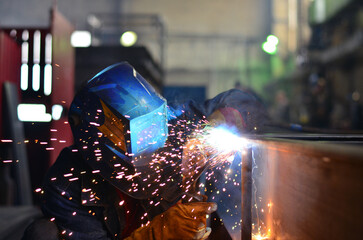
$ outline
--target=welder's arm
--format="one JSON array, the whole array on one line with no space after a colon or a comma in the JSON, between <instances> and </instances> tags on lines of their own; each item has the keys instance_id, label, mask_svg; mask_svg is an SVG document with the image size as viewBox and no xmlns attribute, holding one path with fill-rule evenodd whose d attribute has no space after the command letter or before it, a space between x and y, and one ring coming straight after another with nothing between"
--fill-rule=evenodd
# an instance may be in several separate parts
<instances>
[{"instance_id":1,"label":"welder's arm","mask_svg":"<svg viewBox=\"0 0 363 240\"><path fill-rule=\"evenodd\" d=\"M217 121L223 120L228 125L233 125L240 131L245 133L254 132L262 129L268 119L267 111L263 103L255 96L247 92L235 89L233 89L228 91L221 93L215 97L204 102L203 104L191 101L183 105L183 111L186 118L191 119L195 118L195 116L204 116L210 119L216 118ZM215 114L211 116L214 112Z\"/></svg>"},{"instance_id":2,"label":"welder's arm","mask_svg":"<svg viewBox=\"0 0 363 240\"><path fill-rule=\"evenodd\" d=\"M82 206L78 203L77 195L76 194L71 197L68 192L60 192L59 189L54 186L50 186L45 189L45 193L43 197L44 202L41 208L46 218L53 218L59 230L59 239L66 239L89 240L103 239L101 240L111 240L108 235L107 231L102 221L103 207L95 207L91 213L90 208Z\"/></svg>"},{"instance_id":3,"label":"welder's arm","mask_svg":"<svg viewBox=\"0 0 363 240\"><path fill-rule=\"evenodd\" d=\"M157 216L151 221L149 225L140 228L136 230L126 239L129 240L146 240L179 239L206 239L212 231L206 227L206 215L212 213L217 209L217 204L210 202L194 202L183 204L179 203L173 206L163 213Z\"/></svg>"},{"instance_id":4,"label":"welder's arm","mask_svg":"<svg viewBox=\"0 0 363 240\"><path fill-rule=\"evenodd\" d=\"M70 168L74 168L74 177L79 171L81 162L72 153L71 148L65 148L61 153L56 161L52 166L45 178L43 185L42 204L41 206L44 216L49 219L53 219L59 229L60 239L94 240L111 240L104 222L104 206L87 206L83 205L81 196L82 188L81 179L74 181L68 181L63 174L68 172Z\"/></svg>"}]
</instances>

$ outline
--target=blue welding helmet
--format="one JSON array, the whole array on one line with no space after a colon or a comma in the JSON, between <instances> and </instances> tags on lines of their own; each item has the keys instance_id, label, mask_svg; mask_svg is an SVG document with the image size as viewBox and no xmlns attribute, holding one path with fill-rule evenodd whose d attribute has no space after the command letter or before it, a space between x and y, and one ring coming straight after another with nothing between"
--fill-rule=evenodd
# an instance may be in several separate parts
<instances>
[{"instance_id":1,"label":"blue welding helmet","mask_svg":"<svg viewBox=\"0 0 363 240\"><path fill-rule=\"evenodd\" d=\"M98 170L103 177L112 181L116 186L127 193L130 189L122 189L131 187L133 181L125 177L134 174L135 157L148 156L156 150L164 146L168 134L167 121L167 109L166 100L158 94L150 84L127 63L118 63L105 69L88 81L86 85L75 97L70 107L69 120L76 145L83 157L93 169Z\"/></svg>"}]
</instances>

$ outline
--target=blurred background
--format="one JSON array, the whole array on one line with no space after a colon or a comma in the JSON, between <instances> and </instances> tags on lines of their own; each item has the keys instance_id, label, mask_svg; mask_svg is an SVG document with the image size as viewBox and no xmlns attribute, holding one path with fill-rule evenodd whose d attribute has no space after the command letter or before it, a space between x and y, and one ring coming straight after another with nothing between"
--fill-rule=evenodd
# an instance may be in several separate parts
<instances>
[{"instance_id":1,"label":"blurred background","mask_svg":"<svg viewBox=\"0 0 363 240\"><path fill-rule=\"evenodd\" d=\"M36 192L41 192L40 186L46 170L53 164L61 149L73 143L66 115L74 94L84 82L109 65L122 61L128 61L143 76L154 85L167 100L180 101L191 99L201 102L231 88L238 88L255 93L266 106L272 119L280 125L294 123L323 132L332 130L344 133L359 133L363 128L362 114L363 74L363 5L361 0L239 0L221 1L199 0L195 1L145 0L66 0L58 1L36 0L0 1L0 143L2 171L4 186L11 186L14 175L24 188L3 187L1 195L1 204L32 204L37 202ZM15 161L19 162L15 171L10 167Z\"/></svg>"}]
</instances>

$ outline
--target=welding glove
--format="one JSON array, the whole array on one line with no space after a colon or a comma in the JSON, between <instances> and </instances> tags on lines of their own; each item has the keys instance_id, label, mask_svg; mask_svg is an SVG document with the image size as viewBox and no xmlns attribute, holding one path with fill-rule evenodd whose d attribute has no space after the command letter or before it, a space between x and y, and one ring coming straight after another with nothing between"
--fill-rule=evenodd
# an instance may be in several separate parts
<instances>
[{"instance_id":1,"label":"welding glove","mask_svg":"<svg viewBox=\"0 0 363 240\"><path fill-rule=\"evenodd\" d=\"M179 203L173 206L163 213L155 217L148 226L141 227L136 230L126 239L129 240L156 240L179 239L207 239L211 232L211 229L206 227L206 215L216 211L217 205L212 202L194 202L185 204Z\"/></svg>"}]
</instances>

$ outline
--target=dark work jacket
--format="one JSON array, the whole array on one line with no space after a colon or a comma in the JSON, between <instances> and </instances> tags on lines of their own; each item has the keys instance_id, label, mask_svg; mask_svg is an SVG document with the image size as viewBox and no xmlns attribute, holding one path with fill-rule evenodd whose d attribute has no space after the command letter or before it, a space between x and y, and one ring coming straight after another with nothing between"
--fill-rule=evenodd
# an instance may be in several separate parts
<instances>
[{"instance_id":1,"label":"dark work jacket","mask_svg":"<svg viewBox=\"0 0 363 240\"><path fill-rule=\"evenodd\" d=\"M43 187L44 193L42 204L42 210L44 215L56 223L59 229L60 235L66 239L113 239L119 236L122 231L120 227L123 221L122 206L117 206L118 197L114 188L98 175L91 170L84 162L81 156L78 152L71 152L77 150L73 147L69 147L62 150L56 162L47 173Z\"/></svg>"},{"instance_id":2,"label":"dark work jacket","mask_svg":"<svg viewBox=\"0 0 363 240\"><path fill-rule=\"evenodd\" d=\"M121 234L134 223L126 222L127 216L126 207L116 188L87 165L76 148L73 146L63 149L55 163L47 173L43 187L44 192L43 197L42 210L45 216L56 223L63 239L85 239L89 240L96 239L121 239L125 237ZM175 108L170 107L171 113L175 115L170 121L171 123L179 119L190 119L197 120L209 115L219 108L228 107L233 107L239 111L247 124L246 131L250 131L256 123L256 119L265 117L265 112L260 102L253 96L239 90L231 90L220 94L214 98L202 104L197 104L191 101ZM176 183L157 199L150 199L138 200L134 199L137 211L131 213L145 223L164 211L177 202L179 196L181 196L180 184ZM146 208L148 201L160 201L159 205L151 209Z\"/></svg>"},{"instance_id":3,"label":"dark work jacket","mask_svg":"<svg viewBox=\"0 0 363 240\"><path fill-rule=\"evenodd\" d=\"M75 147L71 146L63 149L55 163L48 172L43 187L42 206L42 210L45 216L56 223L62 238L69 239L123 239L122 234L125 230L136 227L129 224L139 224L144 223L166 210L177 201L177 196L181 194L177 184L174 189L169 189L163 196L162 200L158 199L148 199L142 200L132 199L135 212L129 213L125 211L127 208L126 204L130 198L124 200L118 193L116 188L90 168L83 160ZM146 207L146 201L161 201L158 206L151 209ZM126 214L132 215L134 219L137 218L138 222L126 222L127 217Z\"/></svg>"}]
</instances>

